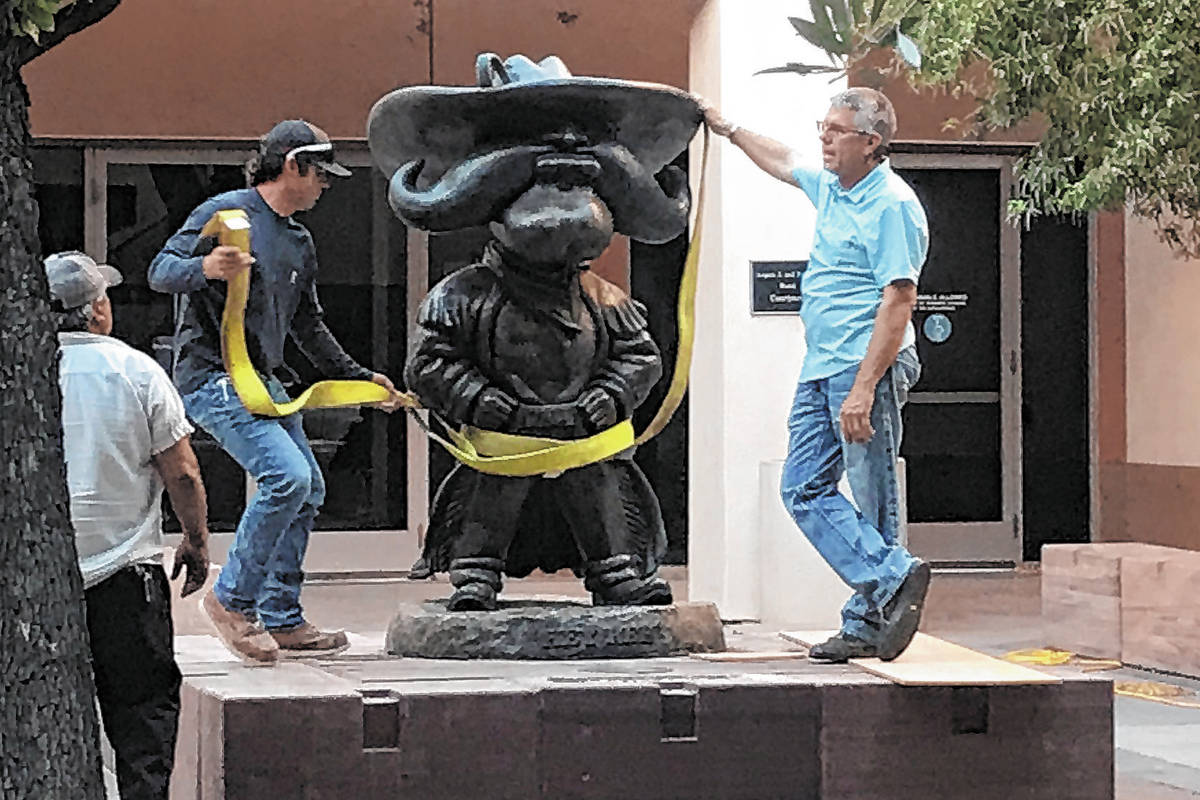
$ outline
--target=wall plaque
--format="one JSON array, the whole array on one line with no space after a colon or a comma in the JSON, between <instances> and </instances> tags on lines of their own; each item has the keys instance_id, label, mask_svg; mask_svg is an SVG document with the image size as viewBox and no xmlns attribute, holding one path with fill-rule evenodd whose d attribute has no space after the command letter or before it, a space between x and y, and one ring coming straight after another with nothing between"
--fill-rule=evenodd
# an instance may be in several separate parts
<instances>
[{"instance_id":1,"label":"wall plaque","mask_svg":"<svg viewBox=\"0 0 1200 800\"><path fill-rule=\"evenodd\" d=\"M798 314L801 304L800 282L802 273L807 266L808 261L751 261L751 314Z\"/></svg>"}]
</instances>

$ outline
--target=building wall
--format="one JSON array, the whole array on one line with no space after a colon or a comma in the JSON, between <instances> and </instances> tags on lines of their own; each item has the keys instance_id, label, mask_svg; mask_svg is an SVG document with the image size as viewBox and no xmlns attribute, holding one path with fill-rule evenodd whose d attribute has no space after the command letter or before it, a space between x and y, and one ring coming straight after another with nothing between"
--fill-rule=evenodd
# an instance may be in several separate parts
<instances>
[{"instance_id":1,"label":"building wall","mask_svg":"<svg viewBox=\"0 0 1200 800\"><path fill-rule=\"evenodd\" d=\"M1091 246L1095 275L1092 345L1093 358L1092 419L1094 427L1096 472L1093 476L1096 509L1093 538L1108 541L1122 540L1125 535L1125 482L1127 455L1126 330L1125 216L1123 212L1108 212L1095 215L1092 227Z\"/></svg>"},{"instance_id":2,"label":"building wall","mask_svg":"<svg viewBox=\"0 0 1200 800\"><path fill-rule=\"evenodd\" d=\"M31 124L35 136L98 138L256 138L278 119L302 116L322 125L334 138L363 138L368 110L379 96L400 84L426 82L429 72L429 38L423 31L428 11L421 3L372 0L256 0L252 5L232 0L124 0L112 15L35 60L23 71L32 97Z\"/></svg>"},{"instance_id":3,"label":"building wall","mask_svg":"<svg viewBox=\"0 0 1200 800\"><path fill-rule=\"evenodd\" d=\"M1196 314L1196 298L1200 296L1200 262L1177 255L1158 239L1152 222L1127 213L1124 220L1126 399L1125 459L1108 465L1104 476L1110 493L1101 507L1116 518L1102 532L1105 539L1134 540L1200 550L1200 390L1200 369L1196 368L1196 342L1200 340L1200 314Z\"/></svg>"},{"instance_id":4,"label":"building wall","mask_svg":"<svg viewBox=\"0 0 1200 800\"><path fill-rule=\"evenodd\" d=\"M893 101L898 113L898 138L911 141L980 141L1013 143L1038 141L1045 126L1039 119L1028 119L1008 128L999 130L977 129L962 121L972 119L978 104L972 95L963 92L956 96L946 88L926 86L917 88L911 85L904 73L893 75L880 89ZM964 77L976 83L985 83L983 64L977 64L963 73ZM868 63L883 63L883 59L876 55Z\"/></svg>"},{"instance_id":5,"label":"building wall","mask_svg":"<svg viewBox=\"0 0 1200 800\"><path fill-rule=\"evenodd\" d=\"M1177 255L1158 239L1153 222L1130 214L1125 224L1127 337L1128 412L1127 451L1129 463L1200 468L1200 370L1196 364L1196 348L1200 338L1200 316L1197 312L1197 300L1200 296L1200 262Z\"/></svg>"},{"instance_id":6,"label":"building wall","mask_svg":"<svg viewBox=\"0 0 1200 800\"><path fill-rule=\"evenodd\" d=\"M798 189L770 178L728 141L713 136L710 147L697 304L697 331L692 373L690 451L689 597L715 601L726 618L758 617L761 580L760 473L763 463L784 458L787 444L786 420L804 353L803 328L798 316L751 316L749 261L807 259L811 245L815 210ZM719 106L723 114L740 125L785 141L809 163L819 160L819 144L812 125L844 83L786 75L754 76L755 71L792 60L819 57L786 26L791 4L783 0L709 0L692 30L690 87ZM693 148L693 182L699 171L698 148ZM768 488L766 501L778 503L776 487Z\"/></svg>"},{"instance_id":7,"label":"building wall","mask_svg":"<svg viewBox=\"0 0 1200 800\"><path fill-rule=\"evenodd\" d=\"M303 116L324 127L333 138L362 139L368 110L381 95L399 86L431 82L474 84L474 61L477 52L522 53L538 58L553 52L563 57L573 72L686 85L689 20L698 0L574 0L566 12L558 0L524 0L518 3L471 0L338 0L257 0L250 5L232 0L124 0L110 16L29 64L24 73L32 97L31 122L35 137L254 139L278 119Z\"/></svg>"},{"instance_id":8,"label":"building wall","mask_svg":"<svg viewBox=\"0 0 1200 800\"><path fill-rule=\"evenodd\" d=\"M1101 541L1139 541L1200 550L1200 417L1200 369L1188 369L1200 337L1200 315L1195 312L1195 298L1200 297L1200 263L1175 256L1157 237L1152 223L1125 212L1100 212L1094 218L1091 246L1096 278L1092 296L1093 352L1093 409L1095 519L1092 538ZM901 139L953 141L964 137L961 131L942 128L945 119L961 119L972 111L972 102L933 88L913 89L902 80L892 80L883 88L898 108ZM964 138L992 141L1036 141L1044 124L1034 118L1005 131L983 131Z\"/></svg>"},{"instance_id":9,"label":"building wall","mask_svg":"<svg viewBox=\"0 0 1200 800\"><path fill-rule=\"evenodd\" d=\"M571 0L526 0L484 3L478 0L433 0L433 75L437 83L474 83L476 53L497 52L502 58L520 52L536 60L551 54L561 56L573 74L611 77L662 83L686 88L688 77L688 36L693 15L703 0Z\"/></svg>"}]
</instances>

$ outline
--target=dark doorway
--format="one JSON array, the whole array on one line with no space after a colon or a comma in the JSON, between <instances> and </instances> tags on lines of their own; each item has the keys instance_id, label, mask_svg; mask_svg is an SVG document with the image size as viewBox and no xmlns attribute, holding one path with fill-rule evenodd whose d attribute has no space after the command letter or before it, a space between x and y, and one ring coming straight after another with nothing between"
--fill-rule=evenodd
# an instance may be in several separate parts
<instances>
[{"instance_id":1,"label":"dark doorway","mask_svg":"<svg viewBox=\"0 0 1200 800\"><path fill-rule=\"evenodd\" d=\"M1017 240L1003 224L1005 162L999 158L977 159L958 165L951 156L907 159L895 170L911 185L927 213L930 251L920 277L913 323L923 373L909 395L904 412L904 435L901 452L906 462L909 548L934 563L1009 564L1019 561L1019 397L1017 353Z\"/></svg>"},{"instance_id":2,"label":"dark doorway","mask_svg":"<svg viewBox=\"0 0 1200 800\"><path fill-rule=\"evenodd\" d=\"M968 523L1001 521L1003 480L1001 338L1000 173L993 169L912 169L899 172L913 188L926 211L930 235L929 253L920 277L918 304L912 317L922 372L905 408L902 453L908 465L908 507L910 523Z\"/></svg>"},{"instance_id":3,"label":"dark doorway","mask_svg":"<svg viewBox=\"0 0 1200 800\"><path fill-rule=\"evenodd\" d=\"M1037 217L1023 234L1021 251L1022 409L1023 559L1039 561L1042 544L1089 541L1090 531L1089 450L1088 291L1087 222L1066 217Z\"/></svg>"},{"instance_id":4,"label":"dark doorway","mask_svg":"<svg viewBox=\"0 0 1200 800\"><path fill-rule=\"evenodd\" d=\"M914 189L928 213L931 249L921 277L914 323L924 373L908 399L902 452L907 460L910 548L935 562L998 563L1040 559L1041 545L1052 542L1087 542L1090 534L1087 233L1085 221L1062 217L1038 217L1019 227L1005 219L1006 180L1011 180L1010 154L976 154L959 162L952 153L899 156L897 170Z\"/></svg>"}]
</instances>

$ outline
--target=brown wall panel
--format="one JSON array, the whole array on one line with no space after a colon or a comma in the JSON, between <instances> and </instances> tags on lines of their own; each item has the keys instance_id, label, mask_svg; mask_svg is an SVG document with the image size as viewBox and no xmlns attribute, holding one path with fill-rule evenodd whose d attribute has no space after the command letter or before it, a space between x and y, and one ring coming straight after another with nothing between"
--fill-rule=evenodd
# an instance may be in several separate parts
<instances>
[{"instance_id":1,"label":"brown wall panel","mask_svg":"<svg viewBox=\"0 0 1200 800\"><path fill-rule=\"evenodd\" d=\"M1128 526L1126 516L1126 465L1122 463L1101 463L1097 466L1097 474L1095 478L1099 483L1099 515L1095 524L1093 537L1094 541L1128 541Z\"/></svg>"},{"instance_id":2,"label":"brown wall panel","mask_svg":"<svg viewBox=\"0 0 1200 800\"><path fill-rule=\"evenodd\" d=\"M1124 531L1102 529L1102 538L1149 543L1200 551L1200 467L1132 463L1102 467L1102 491L1106 488L1112 489L1123 508ZM1108 488L1103 482L1106 476L1110 479Z\"/></svg>"},{"instance_id":3,"label":"brown wall panel","mask_svg":"<svg viewBox=\"0 0 1200 800\"><path fill-rule=\"evenodd\" d=\"M1126 286L1125 255L1125 217L1122 211L1097 213L1092 231L1096 274L1096 307L1095 312L1097 368L1097 415L1098 457L1101 464L1125 462L1127 454Z\"/></svg>"},{"instance_id":4,"label":"brown wall panel","mask_svg":"<svg viewBox=\"0 0 1200 800\"><path fill-rule=\"evenodd\" d=\"M32 97L31 120L34 136L169 138L256 138L278 119L303 116L324 127L334 138L364 138L366 114L376 99L398 85L429 82L429 48L425 7L421 2L381 0L254 0L125 0L107 19L71 38L31 64L23 71Z\"/></svg>"},{"instance_id":5,"label":"brown wall panel","mask_svg":"<svg viewBox=\"0 0 1200 800\"><path fill-rule=\"evenodd\" d=\"M1094 535L1098 541L1140 540L1145 527L1140 518L1130 515L1139 513L1137 509L1130 509L1127 456L1126 282L1124 232L1125 218L1122 211L1097 213L1091 231L1091 245L1095 262L1095 307L1093 311L1096 341L1095 434L1097 438L1097 479L1099 484L1099 506ZM1138 503L1139 508L1144 515L1144 504Z\"/></svg>"},{"instance_id":6,"label":"brown wall panel","mask_svg":"<svg viewBox=\"0 0 1200 800\"><path fill-rule=\"evenodd\" d=\"M475 55L481 52L495 52L503 58L518 52L536 60L551 54L561 56L573 74L641 80L686 87L688 79L688 49L692 16L703 3L696 0L525 0L518 2L482 2L478 0L434 0L434 76L438 83L475 84Z\"/></svg>"}]
</instances>

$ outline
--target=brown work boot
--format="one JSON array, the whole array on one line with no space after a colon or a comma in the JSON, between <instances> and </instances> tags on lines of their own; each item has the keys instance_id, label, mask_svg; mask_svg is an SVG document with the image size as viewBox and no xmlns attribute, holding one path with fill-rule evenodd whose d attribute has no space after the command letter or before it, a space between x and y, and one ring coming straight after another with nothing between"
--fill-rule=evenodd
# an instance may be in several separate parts
<instances>
[{"instance_id":1,"label":"brown work boot","mask_svg":"<svg viewBox=\"0 0 1200 800\"><path fill-rule=\"evenodd\" d=\"M269 630L269 634L280 649L280 656L288 658L318 657L335 655L344 651L350 646L345 631L322 631L310 623L305 622L293 627Z\"/></svg>"},{"instance_id":2,"label":"brown work boot","mask_svg":"<svg viewBox=\"0 0 1200 800\"><path fill-rule=\"evenodd\" d=\"M201 602L202 608L215 626L218 636L224 645L237 656L250 663L259 664L273 664L279 659L279 648L275 641L263 628L240 613L225 608L210 589Z\"/></svg>"}]
</instances>

